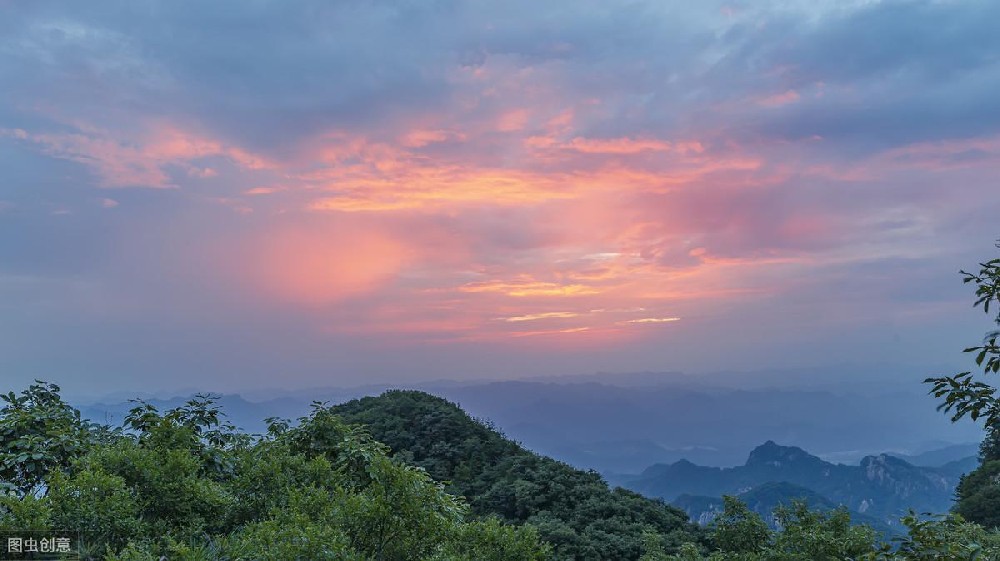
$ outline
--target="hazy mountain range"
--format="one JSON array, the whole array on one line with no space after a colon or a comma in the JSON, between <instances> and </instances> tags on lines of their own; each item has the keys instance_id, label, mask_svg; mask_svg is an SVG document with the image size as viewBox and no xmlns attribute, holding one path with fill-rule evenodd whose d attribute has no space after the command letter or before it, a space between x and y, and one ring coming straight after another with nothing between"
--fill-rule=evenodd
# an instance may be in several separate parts
<instances>
[{"instance_id":1,"label":"hazy mountain range","mask_svg":"<svg viewBox=\"0 0 1000 561\"><path fill-rule=\"evenodd\" d=\"M648 496L662 498L684 509L695 520L703 523L711 519L720 508L722 495L739 495L751 506L767 516L780 501L789 504L792 498L805 498L819 507L845 506L857 515L858 520L873 519L887 528L897 524L899 518L910 509L920 512L944 512L949 510L960 476L978 466L978 459L974 456L932 467L916 466L900 458L886 454L865 457L856 465L835 464L823 460L797 447L783 446L770 441L754 449L742 466L727 468L700 466L686 460L651 466L638 475L610 477L610 481Z\"/></svg>"},{"instance_id":2,"label":"hazy mountain range","mask_svg":"<svg viewBox=\"0 0 1000 561\"><path fill-rule=\"evenodd\" d=\"M854 519L891 533L909 507L921 512L947 512L960 476L975 468L980 429L971 423L953 424L938 412L917 379L860 380L851 392L828 386L834 374L790 372L724 374L711 378L672 373L602 374L530 380L471 382L438 381L410 386L453 401L474 417L484 419L531 450L580 468L600 470L610 483L671 502L697 522L707 523L722 509L722 494L736 495L768 519L776 506L803 497L815 508L848 507ZM334 404L381 393L391 384L373 384L368 386L219 396L220 404L233 423L250 432L264 431L266 417L295 418L306 413L314 400ZM114 396L80 407L86 418L117 424L134 403ZM190 395L145 397L162 410L181 405Z\"/></svg>"},{"instance_id":3,"label":"hazy mountain range","mask_svg":"<svg viewBox=\"0 0 1000 561\"><path fill-rule=\"evenodd\" d=\"M742 463L751 449L768 439L805 449L830 462L855 463L865 456L889 452L905 459L957 445L947 460L968 456L981 437L981 430L971 423L953 424L937 410L920 383L921 375L881 367L864 371L844 367L844 374L839 369L716 374L700 376L670 373L602 374L514 381L474 382L440 381L406 385L454 401L475 417L486 418L528 448L582 468L615 473L637 473L654 464L665 464L684 459L703 465L734 466ZM224 394L220 400L234 423L251 432L263 430L265 418L273 416L294 418L307 412L312 400L340 403L358 397L379 394L393 384L374 384L362 387ZM79 405L86 416L99 421L118 422L130 406L122 394ZM152 397L149 401L164 408L181 404L190 394Z\"/></svg>"}]
</instances>

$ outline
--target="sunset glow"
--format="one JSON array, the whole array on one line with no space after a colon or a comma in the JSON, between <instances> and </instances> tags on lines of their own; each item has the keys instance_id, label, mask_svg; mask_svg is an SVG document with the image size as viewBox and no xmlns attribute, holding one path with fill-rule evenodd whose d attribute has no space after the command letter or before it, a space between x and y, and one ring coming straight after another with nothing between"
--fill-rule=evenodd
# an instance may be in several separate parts
<instances>
[{"instance_id":1,"label":"sunset glow","mask_svg":"<svg viewBox=\"0 0 1000 561\"><path fill-rule=\"evenodd\" d=\"M0 119L4 182L0 189L0 298L12 322L0 336L9 367L32 361L42 338L74 340L46 367L72 371L80 347L129 348L120 360L79 365L119 373L150 362L196 374L226 363L263 386L277 364L303 384L346 370L413 369L425 374L460 375L448 352L489 363L484 376L588 368L587 352L629 357L622 368L653 369L696 364L719 339L730 339L757 360L827 360L816 354L875 353L870 331L887 326L906 341L937 340L931 320L959 294L947 288L955 271L995 238L1000 198L1000 108L996 107L997 60L966 50L958 22L987 21L981 4L802 3L742 4L640 2L614 8L601 2L499 3L474 11L466 3L389 5L255 3L245 25L228 25L225 7L194 22L177 6L107 12L66 4L57 17L39 2L4 4L0 68L6 77ZM852 38L861 20L867 30L904 19L916 30L941 25L940 54ZM122 342L145 328L166 347L145 350ZM706 367L730 367L742 353L734 352ZM271 362L253 359L268 344L277 349ZM170 366L166 348L185 359ZM524 350L522 362L502 362Z\"/></svg>"}]
</instances>

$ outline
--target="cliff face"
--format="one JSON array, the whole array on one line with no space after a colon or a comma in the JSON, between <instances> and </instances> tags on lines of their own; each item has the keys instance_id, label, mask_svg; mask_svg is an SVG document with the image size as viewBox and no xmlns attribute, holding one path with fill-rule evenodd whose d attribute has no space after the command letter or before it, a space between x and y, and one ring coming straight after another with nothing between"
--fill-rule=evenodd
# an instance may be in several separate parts
<instances>
[{"instance_id":1,"label":"cliff face","mask_svg":"<svg viewBox=\"0 0 1000 561\"><path fill-rule=\"evenodd\" d=\"M867 456L856 466L829 463L797 447L779 445L771 440L752 451L744 465L732 468L715 468L700 466L684 461L651 467L638 476L620 482L625 486L648 495L676 502L682 495L699 496L703 499L696 508L686 509L697 520L707 508L707 501L728 494L745 496L769 483L788 483L791 487L771 489L767 499L784 498L787 502L806 491L814 501L818 496L833 506L842 505L854 512L870 516L887 524L896 524L899 517L911 508L919 512L946 512L950 507L960 475L955 469L918 467L891 455Z\"/></svg>"}]
</instances>

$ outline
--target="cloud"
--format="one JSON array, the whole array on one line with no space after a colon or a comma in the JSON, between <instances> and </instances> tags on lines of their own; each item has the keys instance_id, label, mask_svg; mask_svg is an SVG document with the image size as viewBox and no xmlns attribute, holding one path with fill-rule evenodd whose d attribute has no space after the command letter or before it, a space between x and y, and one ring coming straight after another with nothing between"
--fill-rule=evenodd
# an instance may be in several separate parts
<instances>
[{"instance_id":1,"label":"cloud","mask_svg":"<svg viewBox=\"0 0 1000 561\"><path fill-rule=\"evenodd\" d=\"M557 318L559 319L576 317L580 314L573 312L543 312L541 313L529 314L518 316L514 316L502 318L497 318L503 321L510 322L516 322L533 321Z\"/></svg>"},{"instance_id":2,"label":"cloud","mask_svg":"<svg viewBox=\"0 0 1000 561\"><path fill-rule=\"evenodd\" d=\"M669 323L679 321L682 319L678 317L667 317L665 318L641 318L628 320L624 323L640 324L657 323Z\"/></svg>"},{"instance_id":3,"label":"cloud","mask_svg":"<svg viewBox=\"0 0 1000 561\"><path fill-rule=\"evenodd\" d=\"M232 1L213 3L28 3L12 5L0 28L0 73L13 76L0 111L0 210L0 272L80 283L40 283L30 305L11 295L3 302L28 317L44 308L50 320L100 326L106 320L165 326L215 341L263 316L254 337L291 348L314 336L316 346L301 352L316 364L351 354L360 338L370 342L380 360L434 343L441 353L512 345L620 351L616 357L659 367L675 357L710 360L713 335L747 323L762 326L750 352L785 357L781 337L832 337L851 326L874 332L885 318L915 317L912 329L932 329L928 313L954 297L930 271L959 269L972 239L993 239L1000 199L994 182L1000 158L1000 111L995 2L808 2L702 3L503 2L248 3ZM265 344L246 351L261 361ZM898 274L915 284L899 289Z\"/></svg>"},{"instance_id":4,"label":"cloud","mask_svg":"<svg viewBox=\"0 0 1000 561\"><path fill-rule=\"evenodd\" d=\"M767 96L759 100L758 104L768 107L778 107L799 101L801 97L795 90L789 90L783 93Z\"/></svg>"},{"instance_id":5,"label":"cloud","mask_svg":"<svg viewBox=\"0 0 1000 561\"><path fill-rule=\"evenodd\" d=\"M492 292L514 297L544 296L551 297L568 297L595 294L600 291L596 288L580 284L565 284L527 280L507 281L496 280L498 281L484 281L465 284L458 288L461 292L472 293Z\"/></svg>"},{"instance_id":6,"label":"cloud","mask_svg":"<svg viewBox=\"0 0 1000 561\"><path fill-rule=\"evenodd\" d=\"M193 163L216 157L223 157L237 165L253 170L270 167L264 160L240 148L224 147L215 141L182 131L169 124L152 122L137 139L122 138L114 132L87 125L78 125L78 131L69 133L29 133L20 129L5 132L7 136L37 144L46 154L80 163L92 169L99 178L98 185L106 188L139 187L165 188L178 186L170 175L171 168L183 169L188 176L203 179L214 177L217 173L213 168L199 167Z\"/></svg>"},{"instance_id":7,"label":"cloud","mask_svg":"<svg viewBox=\"0 0 1000 561\"><path fill-rule=\"evenodd\" d=\"M632 154L649 151L668 151L672 149L670 143L651 139L630 139L626 138L610 139L590 139L577 137L568 144L570 149L585 153L608 154Z\"/></svg>"}]
</instances>

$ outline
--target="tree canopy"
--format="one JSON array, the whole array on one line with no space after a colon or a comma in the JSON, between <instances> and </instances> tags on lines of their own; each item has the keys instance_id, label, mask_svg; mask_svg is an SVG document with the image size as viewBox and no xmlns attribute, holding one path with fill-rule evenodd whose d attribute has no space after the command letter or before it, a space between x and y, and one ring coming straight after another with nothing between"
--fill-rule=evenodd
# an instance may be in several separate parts
<instances>
[{"instance_id":1,"label":"tree canopy","mask_svg":"<svg viewBox=\"0 0 1000 561\"><path fill-rule=\"evenodd\" d=\"M201 395L179 408L161 413L149 404L138 403L120 430L99 429L80 420L79 414L60 399L56 385L37 383L18 395L8 394L0 416L0 433L7 443L0 455L5 493L0 499L0 531L50 531L71 529L83 535L83 558L129 561L162 559L207 560L423 560L447 561L487 559L496 561L546 559L550 550L532 526L507 526L494 517L472 517L464 500L449 494L422 469L391 459L386 446L372 439L364 428L346 424L328 409L318 405L295 425L273 421L267 435L248 436L223 423L212 398Z\"/></svg>"},{"instance_id":2,"label":"tree canopy","mask_svg":"<svg viewBox=\"0 0 1000 561\"><path fill-rule=\"evenodd\" d=\"M776 531L737 498L726 497L725 510L707 531L696 529L674 508L619 489L611 490L598 476L528 452L444 400L416 392L397 392L332 408L315 403L311 413L295 422L270 419L267 435L247 435L228 425L211 396L197 396L183 406L163 412L139 401L119 428L104 427L86 422L60 396L57 386L40 382L17 394L8 394L0 414L0 432L9 444L0 451L4 490L0 495L0 532L71 530L84 536L82 558L113 561L184 560L532 561L545 559L767 561L855 559L873 561L1000 559L1000 536L955 514L930 518L911 515L903 519L908 535L886 543L870 527L852 524L846 510L813 511L798 502L775 509ZM395 453L354 420L363 418L397 445Z\"/></svg>"}]
</instances>

